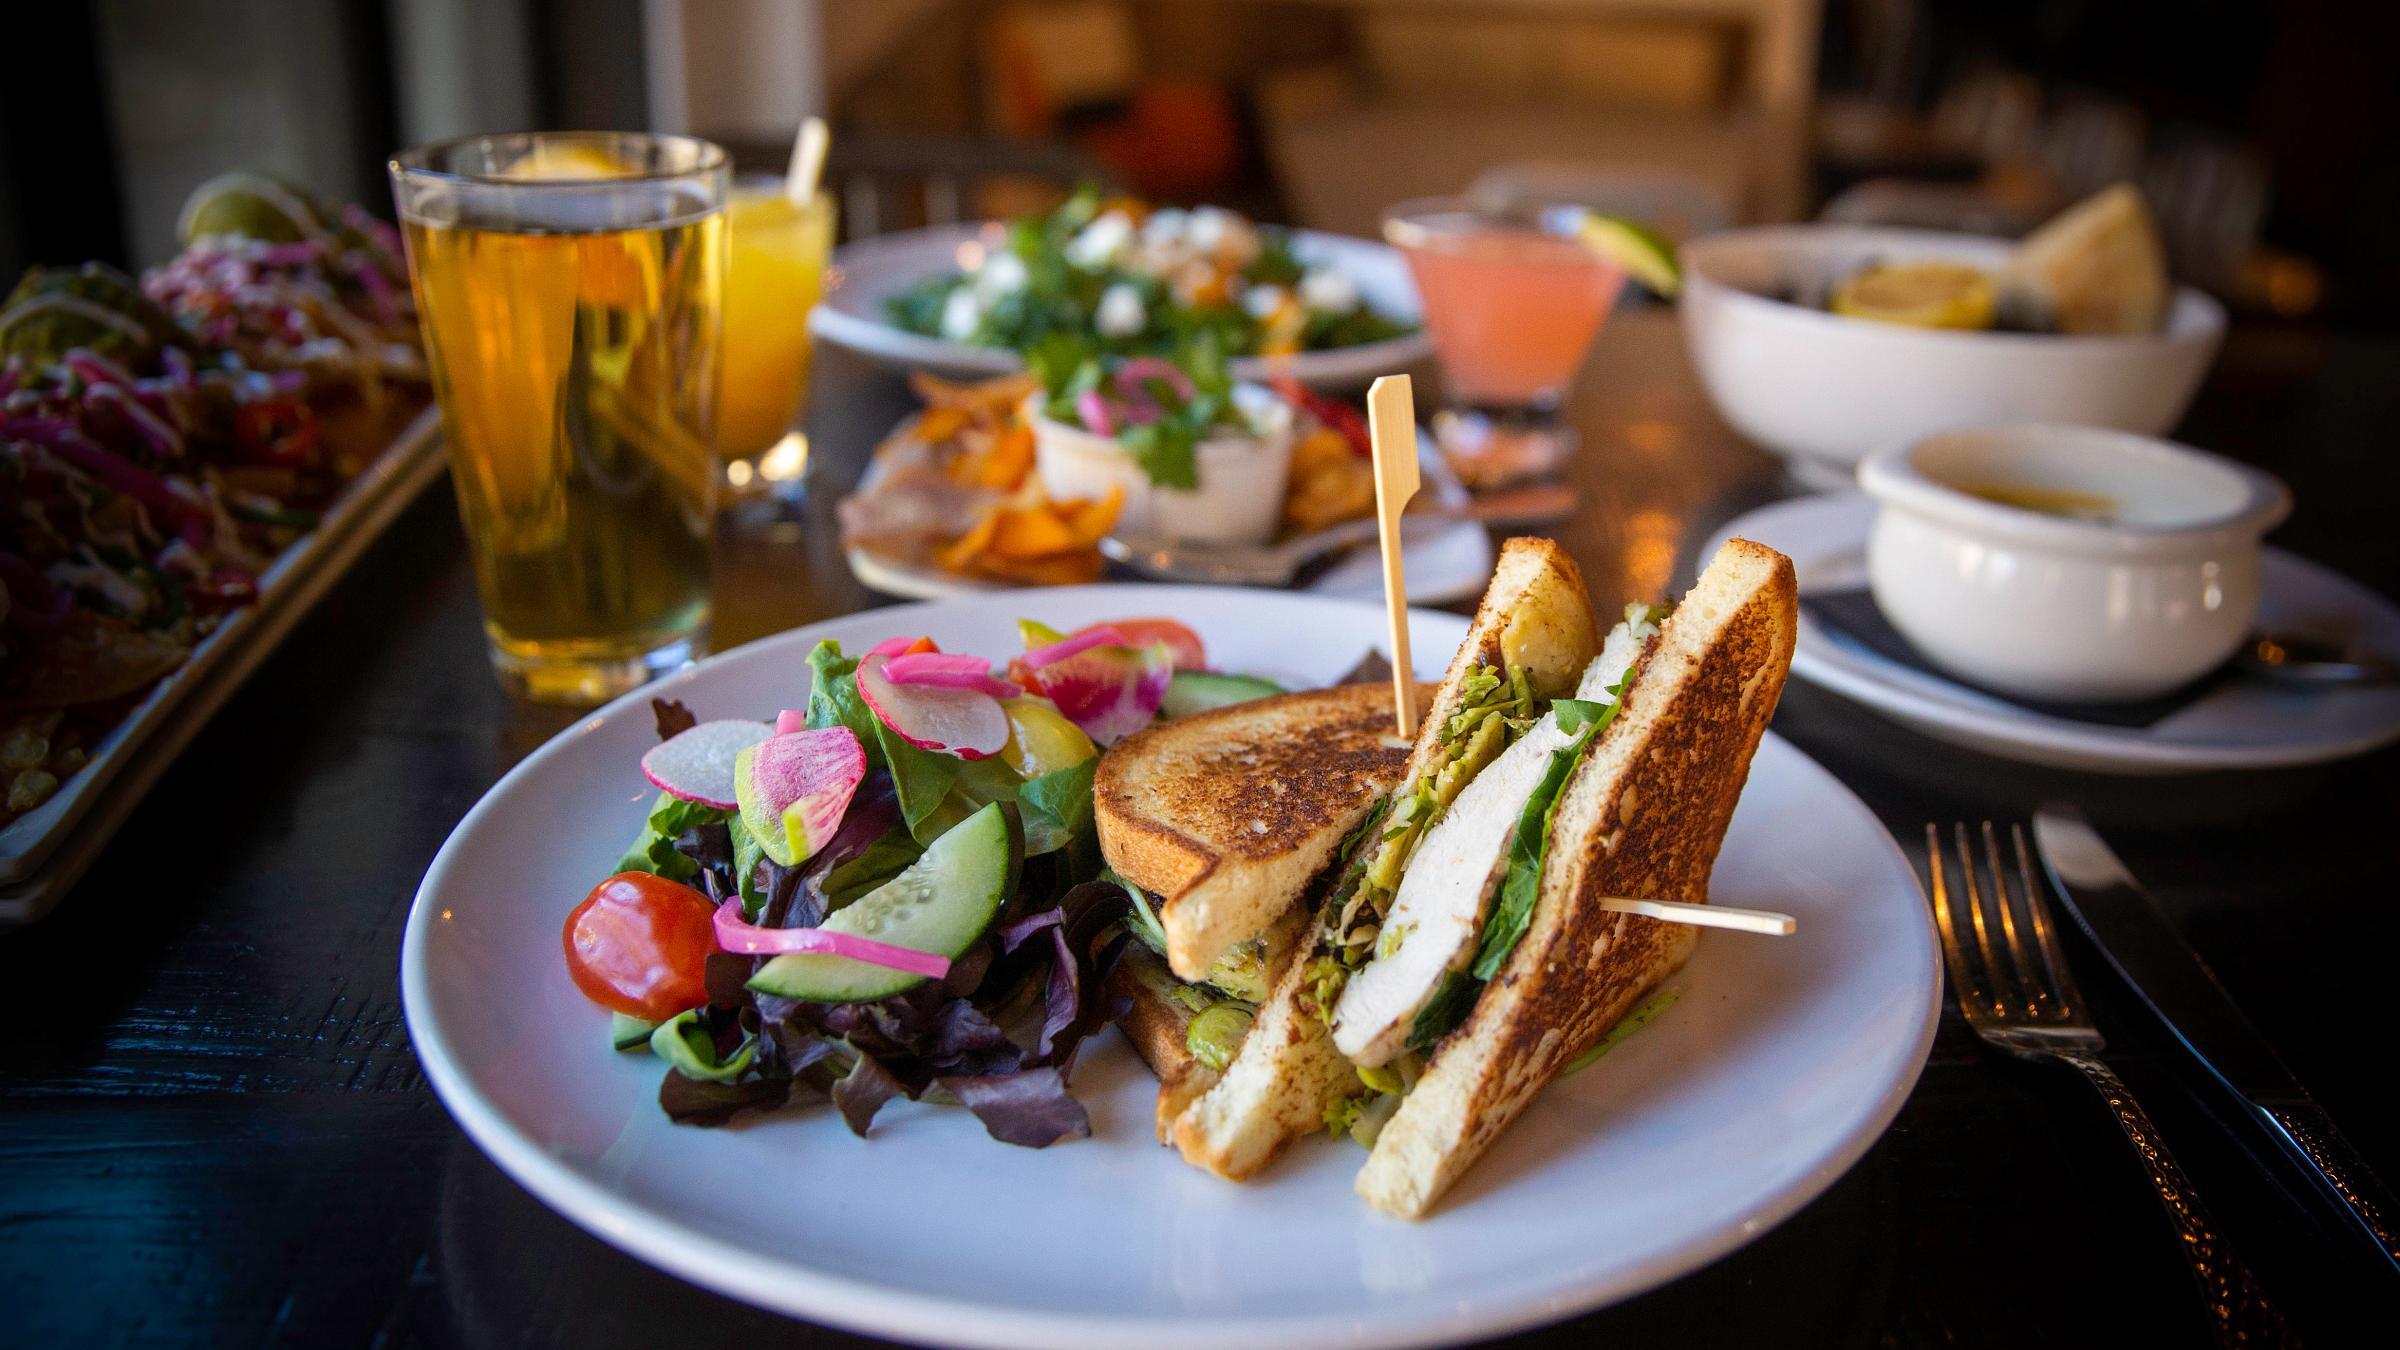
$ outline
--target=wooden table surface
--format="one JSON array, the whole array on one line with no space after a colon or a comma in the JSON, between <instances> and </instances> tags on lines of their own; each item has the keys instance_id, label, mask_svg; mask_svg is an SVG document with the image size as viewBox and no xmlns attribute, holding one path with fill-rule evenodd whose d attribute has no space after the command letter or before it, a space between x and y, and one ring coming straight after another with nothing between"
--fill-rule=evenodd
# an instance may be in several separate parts
<instances>
[{"instance_id":1,"label":"wooden table surface","mask_svg":"<svg viewBox=\"0 0 2400 1350\"><path fill-rule=\"evenodd\" d=\"M455 511L445 487L418 502L198 737L55 916L0 941L0 1345L206 1344L564 1346L863 1344L859 1339L748 1309L648 1269L558 1219L498 1172L450 1122L413 1059L397 993L399 939L418 877L452 826L501 773L572 717L507 701L491 680ZM1736 1254L1669 1286L1519 1343L1856 1346L2197 1343L2203 1326L2165 1224L2109 1119L2080 1081L1993 1059L1951 1015L1915 1092L1885 1138L1819 1199ZM2400 1125L2387 1110L2389 953L2400 940L2400 753L2280 773L2114 781L2031 770L1927 741L1794 681L1776 726L1860 793L1914 855L1926 819L2019 814L2046 796L2083 801L2370 1160L2400 1174ZM1660 594L1690 575L1694 543L1736 511L1792 490L1705 407L1667 314L1622 314L1598 343L1570 414L1586 438L1575 473L1586 507L1559 528L1601 601ZM2392 342L2239 335L2184 430L2190 440L2264 464L2293 482L2301 506L2278 542L2400 593L2388 443L2400 411ZM2353 1316L2392 1303L2251 1167L2080 946L2075 948L2121 1072L2146 1099L2225 1223L2302 1331L2321 1344L2357 1343ZM729 543L719 566L719 646L876 603L842 568L829 510L874 440L909 404L897 378L827 352L812 415L817 491L798 537Z\"/></svg>"}]
</instances>

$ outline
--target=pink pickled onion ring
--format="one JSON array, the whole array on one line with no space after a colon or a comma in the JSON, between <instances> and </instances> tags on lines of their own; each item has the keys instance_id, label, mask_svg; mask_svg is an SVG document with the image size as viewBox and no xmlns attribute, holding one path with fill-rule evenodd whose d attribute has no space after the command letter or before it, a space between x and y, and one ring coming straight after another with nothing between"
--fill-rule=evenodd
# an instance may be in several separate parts
<instances>
[{"instance_id":1,"label":"pink pickled onion ring","mask_svg":"<svg viewBox=\"0 0 2400 1350\"><path fill-rule=\"evenodd\" d=\"M730 953L749 955L808 953L834 956L935 979L946 977L952 962L948 957L820 928L767 928L747 923L740 899L728 898L715 913L713 921L718 947Z\"/></svg>"},{"instance_id":2,"label":"pink pickled onion ring","mask_svg":"<svg viewBox=\"0 0 2400 1350\"><path fill-rule=\"evenodd\" d=\"M869 655L897 656L905 652L918 641L924 639L896 636L877 644L869 650Z\"/></svg>"},{"instance_id":3,"label":"pink pickled onion ring","mask_svg":"<svg viewBox=\"0 0 2400 1350\"><path fill-rule=\"evenodd\" d=\"M975 690L999 698L1019 696L1023 692L1018 686L992 676L989 662L969 654L914 653L888 657L882 667L883 674L894 683Z\"/></svg>"},{"instance_id":4,"label":"pink pickled onion ring","mask_svg":"<svg viewBox=\"0 0 2400 1350\"><path fill-rule=\"evenodd\" d=\"M1132 646L1115 627L1101 625L1084 631L1057 643L1029 651L1021 658L1028 668L1039 669L1101 646Z\"/></svg>"},{"instance_id":5,"label":"pink pickled onion ring","mask_svg":"<svg viewBox=\"0 0 2400 1350\"><path fill-rule=\"evenodd\" d=\"M1085 390L1076 396L1075 405L1087 429L1102 436L1115 435L1115 427L1104 398L1097 390Z\"/></svg>"},{"instance_id":6,"label":"pink pickled onion ring","mask_svg":"<svg viewBox=\"0 0 2400 1350\"><path fill-rule=\"evenodd\" d=\"M781 735L807 729L807 714L802 711L785 709L780 711L774 725L775 734Z\"/></svg>"},{"instance_id":7,"label":"pink pickled onion ring","mask_svg":"<svg viewBox=\"0 0 2400 1350\"><path fill-rule=\"evenodd\" d=\"M1137 357L1124 362L1118 372L1119 383L1155 378L1165 383L1176 392L1177 396L1187 402L1195 396L1196 389L1189 377L1170 361L1159 357Z\"/></svg>"}]
</instances>

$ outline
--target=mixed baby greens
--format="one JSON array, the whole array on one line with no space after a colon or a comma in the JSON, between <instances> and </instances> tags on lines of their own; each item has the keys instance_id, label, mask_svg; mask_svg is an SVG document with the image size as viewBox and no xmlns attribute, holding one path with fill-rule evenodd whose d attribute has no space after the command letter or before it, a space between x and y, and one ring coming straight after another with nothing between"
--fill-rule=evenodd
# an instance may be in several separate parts
<instances>
[{"instance_id":1,"label":"mixed baby greens","mask_svg":"<svg viewBox=\"0 0 2400 1350\"><path fill-rule=\"evenodd\" d=\"M1340 348L1381 341L1410 332L1413 325L1374 310L1347 279L1303 264L1284 231L1260 228L1233 212L1207 206L1188 211L1111 198L1086 184L1049 214L1012 220L1001 245L980 256L970 270L933 275L886 303L894 323L913 333L1027 353L1059 336L1092 341L1110 355L1175 354L1205 340L1227 353L1244 356Z\"/></svg>"}]
</instances>

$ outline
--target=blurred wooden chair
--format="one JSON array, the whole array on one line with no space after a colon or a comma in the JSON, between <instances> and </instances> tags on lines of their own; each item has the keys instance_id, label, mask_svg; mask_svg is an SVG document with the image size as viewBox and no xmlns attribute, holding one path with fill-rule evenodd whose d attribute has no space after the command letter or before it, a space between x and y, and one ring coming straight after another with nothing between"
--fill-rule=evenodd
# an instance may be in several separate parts
<instances>
[{"instance_id":1,"label":"blurred wooden chair","mask_svg":"<svg viewBox=\"0 0 2400 1350\"><path fill-rule=\"evenodd\" d=\"M1373 233L1382 208L1399 198L1460 192L1480 174L1501 165L1536 163L1606 179L1685 179L1723 204L1732 222L1791 219L1801 210L1808 191L1806 152L1821 8L1818 0L1494 0L1490 4L1436 6L1404 0L1345 0L1359 39L1353 60L1276 71L1258 84L1260 123L1279 183L1299 223L1349 233Z\"/></svg>"}]
</instances>

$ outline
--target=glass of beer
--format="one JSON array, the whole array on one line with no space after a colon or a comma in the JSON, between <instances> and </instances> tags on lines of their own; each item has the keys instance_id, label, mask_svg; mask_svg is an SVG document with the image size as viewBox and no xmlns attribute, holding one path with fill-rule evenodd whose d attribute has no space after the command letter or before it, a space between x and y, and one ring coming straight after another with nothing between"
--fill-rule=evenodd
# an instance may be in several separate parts
<instances>
[{"instance_id":1,"label":"glass of beer","mask_svg":"<svg viewBox=\"0 0 2400 1350\"><path fill-rule=\"evenodd\" d=\"M800 204L787 197L783 177L746 176L735 182L727 210L730 256L724 314L725 346L723 387L718 412L719 450L725 462L727 484L737 498L791 498L798 494L807 463L806 439L795 425L806 405L813 348L808 319L822 292L834 231L833 200L821 191Z\"/></svg>"},{"instance_id":2,"label":"glass of beer","mask_svg":"<svg viewBox=\"0 0 2400 1350\"><path fill-rule=\"evenodd\" d=\"M715 445L726 243L727 156L699 138L621 133L539 133L469 137L404 152L389 165L457 492L480 588L490 652L501 683L514 694L541 702L593 704L623 693L699 654L709 622L710 541L718 470Z\"/></svg>"}]
</instances>

